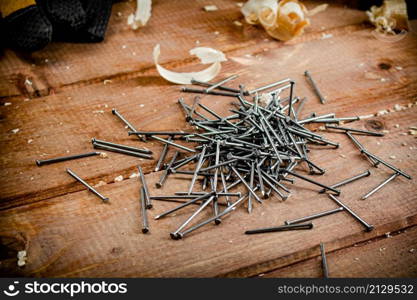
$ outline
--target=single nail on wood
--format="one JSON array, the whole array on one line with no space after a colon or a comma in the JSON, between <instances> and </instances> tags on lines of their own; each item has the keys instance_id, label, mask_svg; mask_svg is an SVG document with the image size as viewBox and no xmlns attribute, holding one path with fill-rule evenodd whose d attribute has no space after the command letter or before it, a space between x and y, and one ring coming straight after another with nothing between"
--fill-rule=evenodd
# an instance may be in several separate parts
<instances>
[{"instance_id":1,"label":"single nail on wood","mask_svg":"<svg viewBox=\"0 0 417 300\"><path fill-rule=\"evenodd\" d=\"M225 79L213 84L209 87L205 89L205 93L208 93L217 88L225 83L226 83L237 78L239 76L237 75L233 75L229 77L228 77Z\"/></svg>"},{"instance_id":2,"label":"single nail on wood","mask_svg":"<svg viewBox=\"0 0 417 300\"><path fill-rule=\"evenodd\" d=\"M395 173L392 175L377 186L373 189L363 196L362 197L361 199L364 200L371 196L372 195L383 187L388 183L393 180L398 176L400 175L399 173Z\"/></svg>"},{"instance_id":3,"label":"single nail on wood","mask_svg":"<svg viewBox=\"0 0 417 300\"><path fill-rule=\"evenodd\" d=\"M369 156L375 160L379 161L379 162L397 173L398 173L411 181L412 177L394 166L390 164L378 157L364 149L362 149L361 152L364 153Z\"/></svg>"},{"instance_id":4,"label":"single nail on wood","mask_svg":"<svg viewBox=\"0 0 417 300\"><path fill-rule=\"evenodd\" d=\"M351 128L337 126L331 125L326 124L325 126L326 130L327 128L331 129L340 130L345 132L349 132L360 133L372 136L384 136L385 134L383 133L370 131L366 130Z\"/></svg>"},{"instance_id":5,"label":"single nail on wood","mask_svg":"<svg viewBox=\"0 0 417 300\"><path fill-rule=\"evenodd\" d=\"M250 230L245 231L245 234L257 234L262 233L277 232L282 231L301 230L306 230L314 228L312 223L308 223L306 224L297 224L285 225L274 227L265 228Z\"/></svg>"},{"instance_id":6,"label":"single nail on wood","mask_svg":"<svg viewBox=\"0 0 417 300\"><path fill-rule=\"evenodd\" d=\"M373 230L374 228L373 226L369 224L360 217L347 206L338 199L333 195L332 194L328 194L329 197L333 200L339 205L343 207L345 211L346 211L354 218L364 226L368 232Z\"/></svg>"},{"instance_id":7,"label":"single nail on wood","mask_svg":"<svg viewBox=\"0 0 417 300\"><path fill-rule=\"evenodd\" d=\"M290 225L294 224L301 223L308 221L326 216L339 212L343 211L344 209L343 207L340 207L326 211L314 214L309 216L304 217L297 219L284 221L286 225Z\"/></svg>"},{"instance_id":8,"label":"single nail on wood","mask_svg":"<svg viewBox=\"0 0 417 300\"><path fill-rule=\"evenodd\" d=\"M94 156L102 154L99 152L90 152L88 153L78 154L74 155L59 157L50 159L42 160L36 160L36 164L39 166L56 163L65 161L77 159Z\"/></svg>"},{"instance_id":9,"label":"single nail on wood","mask_svg":"<svg viewBox=\"0 0 417 300\"><path fill-rule=\"evenodd\" d=\"M344 180L340 182L330 186L330 187L335 188L346 185L347 184L355 181L362 178L370 176L371 172L368 170L364 172L347 179ZM327 190L323 189L319 191L319 193L323 193Z\"/></svg>"},{"instance_id":10,"label":"single nail on wood","mask_svg":"<svg viewBox=\"0 0 417 300\"><path fill-rule=\"evenodd\" d=\"M66 170L68 174L74 178L86 187L90 191L98 197L104 202L108 202L109 200L109 198L104 196L101 194L90 185L71 170L68 167Z\"/></svg>"},{"instance_id":11,"label":"single nail on wood","mask_svg":"<svg viewBox=\"0 0 417 300\"><path fill-rule=\"evenodd\" d=\"M306 70L304 74L308 79L314 91L318 97L321 103L321 104L325 104L326 100L322 95L322 94L317 85L314 79L312 78L310 72Z\"/></svg>"}]
</instances>

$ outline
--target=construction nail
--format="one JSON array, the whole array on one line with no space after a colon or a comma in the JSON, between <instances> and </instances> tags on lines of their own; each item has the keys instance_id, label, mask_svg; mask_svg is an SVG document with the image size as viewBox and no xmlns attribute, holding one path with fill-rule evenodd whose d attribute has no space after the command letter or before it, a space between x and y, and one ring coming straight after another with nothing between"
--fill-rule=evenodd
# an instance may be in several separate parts
<instances>
[{"instance_id":1,"label":"construction nail","mask_svg":"<svg viewBox=\"0 0 417 300\"><path fill-rule=\"evenodd\" d=\"M335 188L346 185L347 184L355 181L362 178L369 176L372 173L368 170L364 172L347 179L344 180L340 182L330 186L330 187ZM319 193L323 193L327 190L323 189L319 191Z\"/></svg>"},{"instance_id":2,"label":"construction nail","mask_svg":"<svg viewBox=\"0 0 417 300\"><path fill-rule=\"evenodd\" d=\"M68 174L84 185L90 191L100 198L103 202L108 202L109 200L109 198L102 195L86 182L82 179L76 174L71 170L68 167L66 170Z\"/></svg>"},{"instance_id":3,"label":"construction nail","mask_svg":"<svg viewBox=\"0 0 417 300\"><path fill-rule=\"evenodd\" d=\"M90 152L88 153L78 154L74 155L59 157L50 159L42 160L36 160L36 164L39 166L66 161L76 159L82 158L99 155L102 153L98 152Z\"/></svg>"},{"instance_id":4,"label":"construction nail","mask_svg":"<svg viewBox=\"0 0 417 300\"><path fill-rule=\"evenodd\" d=\"M301 224L281 225L283 226L265 228L250 230L245 231L245 234L257 234L262 233L277 232L281 231L300 230L312 229L313 225L312 223L308 223L306 224Z\"/></svg>"},{"instance_id":5,"label":"construction nail","mask_svg":"<svg viewBox=\"0 0 417 300\"><path fill-rule=\"evenodd\" d=\"M146 203L146 208L148 209L152 208L152 205L150 196L148 188L144 174L142 169L141 166L138 166L139 176L142 183L142 186L144 190L145 199Z\"/></svg>"},{"instance_id":6,"label":"construction nail","mask_svg":"<svg viewBox=\"0 0 417 300\"><path fill-rule=\"evenodd\" d=\"M388 183L394 179L399 175L400 175L399 173L395 173L381 183L376 187L363 196L361 199L364 200L371 196L372 195Z\"/></svg>"},{"instance_id":7,"label":"construction nail","mask_svg":"<svg viewBox=\"0 0 417 300\"><path fill-rule=\"evenodd\" d=\"M338 204L343 207L345 211L346 211L359 222L365 227L368 232L373 230L374 228L373 226L369 224L361 218L348 207L334 196L335 195L329 194L327 195Z\"/></svg>"},{"instance_id":8,"label":"construction nail","mask_svg":"<svg viewBox=\"0 0 417 300\"><path fill-rule=\"evenodd\" d=\"M340 207L326 211L314 214L309 216L303 217L298 219L290 220L285 221L285 224L288 225L294 224L301 223L315 219L319 218L336 213L344 210L344 209L341 205Z\"/></svg>"},{"instance_id":9,"label":"construction nail","mask_svg":"<svg viewBox=\"0 0 417 300\"><path fill-rule=\"evenodd\" d=\"M304 74L309 80L312 86L314 91L320 100L321 104L325 104L326 100L325 99L322 95L316 83L312 77L311 76L309 72L309 71L306 70Z\"/></svg>"}]
</instances>

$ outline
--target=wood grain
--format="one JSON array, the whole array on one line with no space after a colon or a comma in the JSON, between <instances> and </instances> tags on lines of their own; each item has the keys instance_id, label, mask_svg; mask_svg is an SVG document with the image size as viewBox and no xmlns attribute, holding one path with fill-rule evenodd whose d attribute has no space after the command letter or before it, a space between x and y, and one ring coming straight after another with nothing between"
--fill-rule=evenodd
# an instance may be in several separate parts
<instances>
[{"instance_id":1,"label":"wood grain","mask_svg":"<svg viewBox=\"0 0 417 300\"><path fill-rule=\"evenodd\" d=\"M153 195L170 194L181 189L186 190L188 181L185 177L171 176L163 190L152 188L161 173L151 172L156 162L109 153L108 160L96 157L38 168L34 159L91 151L91 137L152 149L157 157L162 145L151 141L144 143L127 135L123 124L110 113L115 107L140 130L190 130L176 101L182 95L188 103L193 95L181 94L178 87L162 80L152 65L150 54L155 43L161 42L163 63L166 67L179 70L199 69L198 62L186 56L188 50L196 45L209 46L225 51L228 59L219 78L238 73L235 84L244 83L251 88L286 77L295 78L297 95L309 97L303 114L335 112L339 116L368 115L387 109L391 113L353 123L352 127L388 131L384 137L358 137L369 151L391 162L415 178L417 174L416 162L417 140L407 132L410 126L417 126L417 73L416 36L413 32L394 44L376 39L364 23L365 13L339 4L331 5L328 12L315 16L312 25L304 35L288 43L270 40L261 28L246 25L236 28L232 21L243 20L234 1L155 1L153 17L147 27L135 32L126 27L126 15L133 10L133 3L123 2L114 6L108 35L104 43L95 45L52 44L42 51L26 56L6 50L0 63L0 102L0 116L0 276L71 277L83 276L126 277L248 277L267 272L272 278L280 272L286 276L316 276L317 244L325 241L333 267L340 259L340 266L333 269L333 276L414 276L415 268L405 268L395 271L392 264L381 265L381 258L370 258L386 233L417 225L417 190L414 182L399 177L365 202L358 199L391 174L386 168L372 168L343 134L323 133L326 137L342 144L339 149L313 149L310 159L326 170L326 174L316 179L329 185L370 168L372 176L342 188L341 199L377 229L365 234L361 225L344 212L314 221L315 228L307 232L289 232L252 236L243 235L244 230L281 224L286 220L333 208L335 204L313 186L299 180L291 187L292 195L285 203L275 197L256 207L250 216L243 207L224 219L220 226L208 225L180 241L170 240L169 232L176 229L194 208L189 208L171 217L155 221L153 216L176 205L157 201L150 212L151 234L143 235L140 230L139 183L137 178L130 178L139 163L144 169ZM415 261L403 251L415 242L415 229L394 236L400 257L394 250L386 254L402 265ZM68 166L93 185L101 181L107 184L97 189L112 200L109 205L103 204L64 172ZM320 104L303 77L305 69L310 70L328 100L325 106ZM222 115L228 114L230 98L204 96L202 102ZM348 275L342 271L349 262L349 255L356 255L362 260L369 259L369 267L376 267L373 272L353 267ZM28 264L23 268L16 267L16 252L28 250ZM209 13L201 10L206 4L216 4L220 11ZM371 242L359 255L353 244L364 245ZM27 77L33 81L33 86L23 85ZM115 182L114 178L123 174L124 181ZM306 273L299 271L303 263L308 267ZM405 110L395 111L395 104L403 106ZM390 239L384 247L389 249L393 243ZM211 215L207 210L201 220ZM304 165L296 170L304 173ZM317 2L308 2L310 8Z\"/></svg>"},{"instance_id":2,"label":"wood grain","mask_svg":"<svg viewBox=\"0 0 417 300\"><path fill-rule=\"evenodd\" d=\"M295 185L291 187L292 195L285 203L275 197L256 207L250 216L242 207L224 220L220 226L209 225L179 241L170 240L169 233L180 225L193 208L178 213L174 216L156 221L151 218L176 204L155 201L150 214L151 235L140 234L139 183L137 178L107 185L99 188L102 193L110 198L111 204L106 205L87 191L77 192L0 212L0 236L14 240L15 244L28 251L28 265L22 269L16 269L14 257L2 262L3 266L10 268L8 274L31 276L114 276L173 277L251 276L315 256L318 242L322 241L329 245L329 251L370 239L401 228L417 224L417 208L415 184L411 181L401 178L390 183L384 190L365 201L359 200L362 195L390 174L388 170L381 168L373 169L371 176L342 189L341 199L376 228L372 233L365 233L363 227L344 212L314 221L315 229L307 232L287 232L254 236L243 235L244 230L281 224L287 219L295 218L337 207L327 196L318 194L315 187L297 180ZM400 128L392 130L388 138L371 138L361 139L368 149L384 158L383 150L377 142L382 141L385 149L397 149L395 164L410 173L413 177L417 176L417 169L412 167L415 162L407 156L415 153L415 139L411 136L400 135L401 129L414 121L417 108L395 113L388 118L380 118L390 129L399 121ZM344 135L332 134L331 138L343 145L339 150L312 151L312 160L327 170L326 174L317 180L327 183L332 183L370 168L368 164ZM178 178L171 177L164 190L152 189L152 195L169 194L179 190L185 190L189 182L182 177ZM158 178L158 173L151 173L146 176L151 187ZM400 145L404 142L414 145L412 150ZM201 218L208 218L207 211ZM347 158L339 157L342 152ZM346 169L346 162L352 166Z\"/></svg>"},{"instance_id":3,"label":"wood grain","mask_svg":"<svg viewBox=\"0 0 417 300\"><path fill-rule=\"evenodd\" d=\"M153 1L152 17L146 27L133 31L127 24L127 16L135 11L135 1L118 3L114 5L105 41L98 44L74 44L52 43L42 50L31 54L20 54L6 49L0 62L0 97L23 95L27 97L37 97L59 92L62 89L86 85L106 79L121 80L138 77L141 73L153 67L151 54L154 46L160 42L165 65L178 67L191 62L195 63L196 59L187 57L189 49L199 46L209 46L226 52L252 45L258 45L261 49L272 41L262 29L246 24L240 28L232 23L237 20L244 23L242 15L235 1L194 1L171 0L169 1ZM323 14L315 16L315 21L308 31L315 33L316 38L325 32L345 26L361 24L366 18L363 12L347 8L341 10L342 4L336 4L327 10L335 17L331 20ZM213 12L204 12L203 7L208 4L217 6L220 10ZM26 79L30 79L34 84L30 86L24 84ZM313 7L318 4L310 2L306 6ZM282 47L284 44L274 42L275 46Z\"/></svg>"},{"instance_id":4,"label":"wood grain","mask_svg":"<svg viewBox=\"0 0 417 300\"><path fill-rule=\"evenodd\" d=\"M153 68L138 78L109 84L99 83L29 101L17 99L10 106L2 107L3 121L0 125L2 142L5 146L0 150L3 167L0 178L0 185L9 187L0 191L0 204L3 208L51 197L78 190L64 171L66 166L73 166L83 178L89 179L94 184L100 181L110 182L119 175L128 176L133 172L136 164L140 163L147 172L151 170L154 161L144 161L111 153L111 159L105 162L96 158L38 168L34 163L35 159L65 155L67 150L71 153L79 153L91 150L90 139L94 137L127 144L145 146L158 153L162 146L153 142L145 144L136 141L134 137L128 137L122 123L110 112L114 106L138 128L145 130L170 129L188 129L177 102L178 97L184 96L188 102L192 95L178 93L179 87L162 82ZM415 102L417 83L413 79L417 75L416 39L411 36L393 45L380 42L372 37L369 30L363 30L325 40L313 40L300 44L269 50L249 58L244 55L255 50L255 46L249 49L233 52L224 66L224 76L237 73L241 76L235 83L244 82L251 88L288 76L297 80L297 94L311 99L305 108L319 114L333 112L340 116L365 115L393 107L397 103L404 105ZM328 99L327 105L320 105L302 75L305 69L311 70ZM220 97L206 96L202 101L221 114L226 115L231 100ZM388 57L394 57L390 63L392 67L388 70L382 70L377 66ZM366 73L373 73L379 79L366 79ZM372 56L363 55L372 48ZM20 130L16 135L11 132L16 127ZM339 59L339 53L344 53L344 60ZM322 56L322 48L326 48L326 56ZM275 72L285 67L285 72ZM394 66L402 66L398 71ZM26 189L20 189L23 183Z\"/></svg>"}]
</instances>

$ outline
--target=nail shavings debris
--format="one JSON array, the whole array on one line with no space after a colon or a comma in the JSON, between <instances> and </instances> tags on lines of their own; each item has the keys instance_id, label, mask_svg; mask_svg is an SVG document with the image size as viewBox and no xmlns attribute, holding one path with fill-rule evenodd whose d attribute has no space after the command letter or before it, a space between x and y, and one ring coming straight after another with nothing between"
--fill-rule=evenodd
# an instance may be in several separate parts
<instances>
[{"instance_id":1,"label":"nail shavings debris","mask_svg":"<svg viewBox=\"0 0 417 300\"><path fill-rule=\"evenodd\" d=\"M92 112L95 114L104 114L104 110L96 110Z\"/></svg>"},{"instance_id":2,"label":"nail shavings debris","mask_svg":"<svg viewBox=\"0 0 417 300\"><path fill-rule=\"evenodd\" d=\"M21 129L17 128L10 131L14 134L15 134L19 132L20 130Z\"/></svg>"},{"instance_id":3,"label":"nail shavings debris","mask_svg":"<svg viewBox=\"0 0 417 300\"><path fill-rule=\"evenodd\" d=\"M219 10L217 9L219 8L215 5L207 5L206 7L205 5L203 9L208 12L215 11Z\"/></svg>"},{"instance_id":4,"label":"nail shavings debris","mask_svg":"<svg viewBox=\"0 0 417 300\"><path fill-rule=\"evenodd\" d=\"M12 104L13 103L7 102L6 103L5 101L4 106L8 106Z\"/></svg>"},{"instance_id":5,"label":"nail shavings debris","mask_svg":"<svg viewBox=\"0 0 417 300\"><path fill-rule=\"evenodd\" d=\"M129 179L135 178L139 177L139 173L132 173L129 177Z\"/></svg>"},{"instance_id":6,"label":"nail shavings debris","mask_svg":"<svg viewBox=\"0 0 417 300\"><path fill-rule=\"evenodd\" d=\"M33 82L28 78L26 78L24 84L27 85L32 86Z\"/></svg>"},{"instance_id":7,"label":"nail shavings debris","mask_svg":"<svg viewBox=\"0 0 417 300\"><path fill-rule=\"evenodd\" d=\"M95 187L99 187L103 186L107 184L105 181L100 181L95 185L93 186Z\"/></svg>"},{"instance_id":8,"label":"nail shavings debris","mask_svg":"<svg viewBox=\"0 0 417 300\"><path fill-rule=\"evenodd\" d=\"M156 66L158 72L162 77L168 81L179 84L191 84L192 79L205 82L212 80L220 72L221 68L221 63L227 60L223 52L211 48L205 47L197 47L190 50L189 53L198 57L202 64L210 64L212 65L201 71L195 72L177 72L171 71L163 67L158 63L160 54L160 46L158 43L153 50L153 59Z\"/></svg>"},{"instance_id":9,"label":"nail shavings debris","mask_svg":"<svg viewBox=\"0 0 417 300\"><path fill-rule=\"evenodd\" d=\"M238 26L239 27L244 25L240 22L241 21L236 20L232 23L236 26Z\"/></svg>"},{"instance_id":10,"label":"nail shavings debris","mask_svg":"<svg viewBox=\"0 0 417 300\"><path fill-rule=\"evenodd\" d=\"M114 178L114 182L119 182L123 181L123 177L124 176L120 175Z\"/></svg>"},{"instance_id":11,"label":"nail shavings debris","mask_svg":"<svg viewBox=\"0 0 417 300\"><path fill-rule=\"evenodd\" d=\"M324 39L328 39L333 37L333 34L328 34L322 33L321 39L323 40Z\"/></svg>"},{"instance_id":12,"label":"nail shavings debris","mask_svg":"<svg viewBox=\"0 0 417 300\"><path fill-rule=\"evenodd\" d=\"M248 0L242 8L241 11L244 16L247 23L252 25L261 24L269 35L278 40L287 41L295 37L299 36L304 32L304 28L310 24L310 20L306 17L312 16L327 9L327 4L319 5L312 10L308 11L304 5L297 0L284 0L280 1L276 0Z\"/></svg>"},{"instance_id":13,"label":"nail shavings debris","mask_svg":"<svg viewBox=\"0 0 417 300\"><path fill-rule=\"evenodd\" d=\"M18 251L17 256L18 262L17 260L17 265L20 267L22 267L26 265L27 257L27 252L24 250L20 251Z\"/></svg>"},{"instance_id":14,"label":"nail shavings debris","mask_svg":"<svg viewBox=\"0 0 417 300\"><path fill-rule=\"evenodd\" d=\"M107 153L103 152L100 152L99 157L102 158L108 158L108 157Z\"/></svg>"},{"instance_id":15,"label":"nail shavings debris","mask_svg":"<svg viewBox=\"0 0 417 300\"><path fill-rule=\"evenodd\" d=\"M104 86L105 85L108 84L112 82L113 81L107 79L103 81Z\"/></svg>"},{"instance_id":16,"label":"nail shavings debris","mask_svg":"<svg viewBox=\"0 0 417 300\"><path fill-rule=\"evenodd\" d=\"M134 30L138 29L140 27L144 27L147 23L151 16L152 2L152 0L137 0L137 4L135 13L128 16L127 24Z\"/></svg>"},{"instance_id":17,"label":"nail shavings debris","mask_svg":"<svg viewBox=\"0 0 417 300\"><path fill-rule=\"evenodd\" d=\"M30 144L34 141L31 139L30 139L26 142L29 144Z\"/></svg>"}]
</instances>

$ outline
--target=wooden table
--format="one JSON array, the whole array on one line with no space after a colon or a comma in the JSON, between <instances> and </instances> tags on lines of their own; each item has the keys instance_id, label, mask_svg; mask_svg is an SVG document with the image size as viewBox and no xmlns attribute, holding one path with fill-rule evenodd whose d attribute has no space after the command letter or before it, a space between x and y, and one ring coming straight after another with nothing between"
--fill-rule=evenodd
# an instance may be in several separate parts
<instances>
[{"instance_id":1,"label":"wooden table","mask_svg":"<svg viewBox=\"0 0 417 300\"><path fill-rule=\"evenodd\" d=\"M312 19L312 24L301 37L284 44L269 38L261 28L245 24L236 1L154 1L152 17L146 27L133 31L126 25L126 18L134 9L134 2L115 3L105 42L98 44L75 44L53 43L42 51L24 55L5 49L0 62L0 117L1 139L0 204L1 272L3 276L102 277L213 277L217 276L322 277L318 243L325 242L331 277L393 277L417 275L417 193L415 181L399 177L364 202L359 198L391 174L389 168L372 168L344 134L322 133L342 145L339 149L311 150L311 159L328 171L318 179L329 185L370 168L372 176L342 188L341 199L376 228L366 234L360 224L344 212L316 220L314 230L276 233L252 236L244 235L244 230L280 224L285 220L300 217L336 207L334 203L312 186L299 180L291 187L292 195L285 203L275 197L256 207L251 215L242 207L224 219L220 226L208 225L179 241L170 240L169 234L191 213L190 209L178 212L175 216L156 221L153 217L177 204L156 201L149 212L151 233L141 234L137 164L143 167L153 195L167 194L186 189L188 180L172 175L162 191L152 187L161 174L153 172L156 160L144 160L113 153L106 159L95 157L40 167L34 165L37 159L90 151L92 137L135 146L146 146L158 156L163 146L153 140L145 144L127 135L123 124L111 114L111 109L116 108L137 127L144 130L190 130L177 103L181 95L190 104L193 95L179 93L179 86L164 81L155 70L151 55L154 44L161 43L161 61L166 68L185 71L201 69L197 59L189 56L188 50L196 46L209 46L223 51L229 57L217 79L234 74L240 75L235 83L245 83L249 89L287 77L297 80L296 95L309 97L303 115L334 112L341 117L373 114L373 117L354 123L353 127L387 131L384 137L358 137L369 150L417 178L417 139L409 133L409 126L417 126L417 40L415 31L395 42L375 38L364 13L339 1ZM104 204L64 172L68 166L93 185L99 184L98 190L110 198L110 204ZM310 70L329 101L321 105L302 75L305 69ZM204 96L202 102L223 115L228 113L230 98ZM17 267L16 253L27 250L28 259L25 267ZM202 6L216 4L219 11L205 12ZM388 110L387 114L376 116L380 110ZM114 182L121 174L124 180ZM238 19L244 26L233 24ZM307 2L310 8L318 3Z\"/></svg>"}]
</instances>

